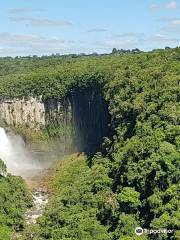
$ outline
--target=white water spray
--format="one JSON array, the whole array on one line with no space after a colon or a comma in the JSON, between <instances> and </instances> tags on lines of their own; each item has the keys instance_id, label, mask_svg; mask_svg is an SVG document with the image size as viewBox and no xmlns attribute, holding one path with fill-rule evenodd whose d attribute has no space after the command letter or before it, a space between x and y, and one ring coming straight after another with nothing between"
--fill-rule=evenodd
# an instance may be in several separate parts
<instances>
[{"instance_id":1,"label":"white water spray","mask_svg":"<svg viewBox=\"0 0 180 240\"><path fill-rule=\"evenodd\" d=\"M22 138L18 135L16 135L11 132L7 132L2 128L0 128L0 159L2 159L6 165L7 167L7 171L12 174L16 175L20 175L25 178L29 176L40 168L40 166L37 161L37 160L34 159L25 147L25 144Z\"/></svg>"}]
</instances>

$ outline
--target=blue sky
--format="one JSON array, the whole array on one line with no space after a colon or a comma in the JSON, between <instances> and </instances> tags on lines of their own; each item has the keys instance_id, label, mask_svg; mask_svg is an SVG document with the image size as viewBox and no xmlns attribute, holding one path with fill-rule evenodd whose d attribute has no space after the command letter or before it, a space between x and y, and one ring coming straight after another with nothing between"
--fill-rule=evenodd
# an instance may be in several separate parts
<instances>
[{"instance_id":1,"label":"blue sky","mask_svg":"<svg viewBox=\"0 0 180 240\"><path fill-rule=\"evenodd\" d=\"M180 45L180 0L100 0L7 0L1 2L0 11L0 56L33 55L43 55L55 53L65 54L72 53L86 53L99 52L97 53L111 52L113 47L118 48L130 49L138 47L143 50L150 50L154 48L162 48L166 46L174 47Z\"/></svg>"}]
</instances>

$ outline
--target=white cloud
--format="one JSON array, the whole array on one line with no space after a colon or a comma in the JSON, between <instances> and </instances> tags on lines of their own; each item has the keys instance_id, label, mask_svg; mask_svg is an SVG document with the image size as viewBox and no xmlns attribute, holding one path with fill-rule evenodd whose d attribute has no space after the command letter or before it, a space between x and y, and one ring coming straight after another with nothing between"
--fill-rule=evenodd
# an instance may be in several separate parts
<instances>
[{"instance_id":1,"label":"white cloud","mask_svg":"<svg viewBox=\"0 0 180 240\"><path fill-rule=\"evenodd\" d=\"M46 10L39 8L12 8L14 9L10 9L9 12L11 14L21 14L26 13L24 14L28 13L39 12L43 12Z\"/></svg>"},{"instance_id":2,"label":"white cloud","mask_svg":"<svg viewBox=\"0 0 180 240\"><path fill-rule=\"evenodd\" d=\"M21 54L23 55L38 54L36 55L43 54L60 53L64 53L68 51L73 48L73 42L71 41L66 41L63 39L59 37L46 37L38 35L28 34L17 34L5 32L1 32L0 35L0 54L3 55L8 55L6 54L14 55L18 54L17 55Z\"/></svg>"},{"instance_id":3,"label":"white cloud","mask_svg":"<svg viewBox=\"0 0 180 240\"><path fill-rule=\"evenodd\" d=\"M170 22L174 25L180 25L180 19L175 19Z\"/></svg>"},{"instance_id":4,"label":"white cloud","mask_svg":"<svg viewBox=\"0 0 180 240\"><path fill-rule=\"evenodd\" d=\"M160 33L156 33L158 34L155 34L151 36L146 40L150 42L160 43L164 43L162 42L166 43L170 43L175 42L175 43L177 42L178 44L179 39L174 37L172 37L168 35Z\"/></svg>"},{"instance_id":5,"label":"white cloud","mask_svg":"<svg viewBox=\"0 0 180 240\"><path fill-rule=\"evenodd\" d=\"M150 10L159 10L160 6L161 5L153 4L150 6Z\"/></svg>"},{"instance_id":6,"label":"white cloud","mask_svg":"<svg viewBox=\"0 0 180 240\"><path fill-rule=\"evenodd\" d=\"M115 35L116 37L127 38L140 38L144 37L144 33L140 33L130 32L126 32L124 33Z\"/></svg>"},{"instance_id":7,"label":"white cloud","mask_svg":"<svg viewBox=\"0 0 180 240\"><path fill-rule=\"evenodd\" d=\"M162 29L163 32L168 33L170 32L177 35L178 34L179 36L180 30L180 18L173 18L175 19L171 18L173 19L169 18L165 18L163 19L158 19L161 21L165 22L165 26Z\"/></svg>"},{"instance_id":8,"label":"white cloud","mask_svg":"<svg viewBox=\"0 0 180 240\"><path fill-rule=\"evenodd\" d=\"M97 33L107 32L108 30L104 28L92 28L94 29L89 29L88 32L92 32Z\"/></svg>"},{"instance_id":9,"label":"white cloud","mask_svg":"<svg viewBox=\"0 0 180 240\"><path fill-rule=\"evenodd\" d=\"M25 23L35 27L60 27L71 26L74 25L70 22L66 21L55 20L51 20L46 18L38 18L26 17L10 16L9 19L12 22L25 22Z\"/></svg>"},{"instance_id":10,"label":"white cloud","mask_svg":"<svg viewBox=\"0 0 180 240\"><path fill-rule=\"evenodd\" d=\"M177 1L172 1L168 3L165 5L166 10L167 9L177 9L178 7L177 3L175 2Z\"/></svg>"},{"instance_id":11,"label":"white cloud","mask_svg":"<svg viewBox=\"0 0 180 240\"><path fill-rule=\"evenodd\" d=\"M102 41L94 42L94 45L98 48L103 50L104 51L110 51L114 48L121 49L129 49L138 48L143 50L144 49L148 49L147 46L153 46L154 48L158 48L158 47L162 48L166 46L175 46L179 45L179 41L178 37L175 37L170 34L166 33L166 34L162 32L154 34L150 36L146 36L145 34L141 33L136 33L131 32L127 33L124 33L117 35L112 36Z\"/></svg>"},{"instance_id":12,"label":"white cloud","mask_svg":"<svg viewBox=\"0 0 180 240\"><path fill-rule=\"evenodd\" d=\"M152 4L150 7L151 10L160 10L164 9L169 10L175 10L180 9L180 7L177 3L176 1L171 1L166 4Z\"/></svg>"},{"instance_id":13,"label":"white cloud","mask_svg":"<svg viewBox=\"0 0 180 240\"><path fill-rule=\"evenodd\" d=\"M44 12L45 10L37 8L15 8L10 10L9 11L9 20L12 22L20 23L24 23L28 25L30 25L34 27L61 27L70 26L74 25L72 23L68 21L58 20L54 20L46 18L30 16L28 15L29 13ZM24 15L26 16L23 16Z\"/></svg>"},{"instance_id":14,"label":"white cloud","mask_svg":"<svg viewBox=\"0 0 180 240\"><path fill-rule=\"evenodd\" d=\"M125 49L130 49L139 47L140 48L144 43L144 34L140 33L136 33L130 32L129 33L117 34L110 37L109 37L103 41L93 43L101 48L108 50L112 50L112 48Z\"/></svg>"}]
</instances>

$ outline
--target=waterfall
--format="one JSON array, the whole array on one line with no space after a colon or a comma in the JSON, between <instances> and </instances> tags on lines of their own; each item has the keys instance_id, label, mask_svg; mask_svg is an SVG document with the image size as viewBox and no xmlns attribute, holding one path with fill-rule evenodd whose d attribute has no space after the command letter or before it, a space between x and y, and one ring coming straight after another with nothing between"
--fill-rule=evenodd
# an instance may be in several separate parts
<instances>
[{"instance_id":1,"label":"waterfall","mask_svg":"<svg viewBox=\"0 0 180 240\"><path fill-rule=\"evenodd\" d=\"M37 161L35 161L27 149L26 150L25 144L23 140L20 136L15 134L11 132L6 132L5 129L4 129L0 127L0 159L3 160L7 167L7 171L12 174L16 175L20 175L25 178L33 173L33 171L39 169L40 167Z\"/></svg>"}]
</instances>

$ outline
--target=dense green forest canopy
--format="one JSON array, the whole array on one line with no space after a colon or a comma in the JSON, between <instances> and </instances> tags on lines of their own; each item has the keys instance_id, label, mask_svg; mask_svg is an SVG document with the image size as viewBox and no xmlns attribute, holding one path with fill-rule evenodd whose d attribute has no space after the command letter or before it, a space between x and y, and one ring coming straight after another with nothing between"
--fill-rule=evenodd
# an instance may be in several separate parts
<instances>
[{"instance_id":1,"label":"dense green forest canopy","mask_svg":"<svg viewBox=\"0 0 180 240\"><path fill-rule=\"evenodd\" d=\"M0 59L0 97L43 96L43 99L52 98L61 99L73 90L97 84L101 85L104 98L108 104L111 117L111 127L113 135L104 139L102 151L98 153L90 160L91 166L88 166L89 159L86 160L86 164L80 163L70 168L70 172L63 177L55 177L56 194L50 202L44 215L39 221L37 232L39 239L66 239L123 240L137 239L134 230L137 226L149 229L169 229L178 230L180 226L178 207L179 172L180 152L180 47L175 49L157 50L148 53L126 54L117 54L105 56L86 56L78 58L63 58L59 57L20 59ZM176 239L178 232L171 234L143 235L141 239Z\"/></svg>"},{"instance_id":2,"label":"dense green forest canopy","mask_svg":"<svg viewBox=\"0 0 180 240\"><path fill-rule=\"evenodd\" d=\"M3 97L13 96L17 97L33 95L37 96L42 95L44 99L47 98L61 98L74 88L79 87L84 87L89 84L98 83L105 85L105 83L110 83L113 79L116 71L136 72L140 75L145 74L144 69L154 70L151 68L156 68L157 70L166 69L167 72L170 67L170 72L176 72L180 49L176 48L177 49L159 50L155 50L149 53L131 54L117 54L94 56L84 56L75 58L71 57L56 57L36 58L32 57L26 58L0 58L0 96Z\"/></svg>"}]
</instances>

